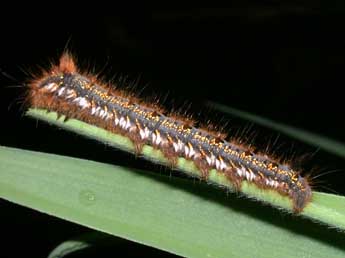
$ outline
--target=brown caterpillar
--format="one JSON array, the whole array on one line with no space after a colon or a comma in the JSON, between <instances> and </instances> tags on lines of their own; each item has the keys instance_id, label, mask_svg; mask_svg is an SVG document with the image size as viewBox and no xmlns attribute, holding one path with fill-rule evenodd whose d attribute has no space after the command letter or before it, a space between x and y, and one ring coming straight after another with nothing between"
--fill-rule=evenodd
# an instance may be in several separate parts
<instances>
[{"instance_id":1,"label":"brown caterpillar","mask_svg":"<svg viewBox=\"0 0 345 258\"><path fill-rule=\"evenodd\" d=\"M116 89L110 85L99 82L95 76L80 72L70 54L64 53L60 59L59 65L54 66L40 77L30 82L27 98L30 107L44 109L62 114L69 118L74 118L130 138L136 146L136 152L140 153L143 145L148 144L158 149L174 164L179 156L192 161L200 171L201 178L207 180L210 170L215 169L218 173L222 173L234 186L240 192L242 181L247 181L262 189L271 189L284 196L288 196L292 200L294 212L300 213L312 197L312 191L307 179L303 177L288 165L280 164L268 155L257 152L245 145L226 141L224 136L206 129L196 128L189 120L171 115L167 115L165 111L158 106L150 105L139 99Z\"/></svg>"}]
</instances>

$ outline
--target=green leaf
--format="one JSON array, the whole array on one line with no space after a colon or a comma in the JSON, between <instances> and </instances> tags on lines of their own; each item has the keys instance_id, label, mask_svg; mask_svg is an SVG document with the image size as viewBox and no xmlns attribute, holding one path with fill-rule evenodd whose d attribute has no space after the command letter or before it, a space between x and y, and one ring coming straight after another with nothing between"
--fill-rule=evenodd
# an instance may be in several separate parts
<instances>
[{"instance_id":1,"label":"green leaf","mask_svg":"<svg viewBox=\"0 0 345 258\"><path fill-rule=\"evenodd\" d=\"M64 115L58 119L57 113L39 109L29 109L26 115L45 121L49 123L84 136L97 140L114 147L130 152L134 152L134 144L126 137L118 134L114 134L102 129L75 119L70 119L66 122ZM345 198L340 196L332 195L323 193L313 192L313 199L303 211L302 214L303 215L340 229L345 229ZM241 192L250 197L284 209L290 212L292 211L292 200L287 197L282 196L274 191L264 190L259 188L254 184L243 181L241 187ZM165 157L160 151L145 144L142 151L142 156L157 163L165 164L169 164ZM195 167L193 162L179 157L176 168L192 176L200 176L200 171ZM208 178L209 182L218 185L231 191L233 187L224 175L216 172L215 170L211 170ZM329 199L333 200L331 203Z\"/></svg>"},{"instance_id":2,"label":"green leaf","mask_svg":"<svg viewBox=\"0 0 345 258\"><path fill-rule=\"evenodd\" d=\"M192 257L345 257L345 239L343 233L332 230L299 217L284 216L281 212L244 199L227 196L223 192L202 183L192 183L188 180L184 180L141 171L84 160L5 147L0 147L0 197L43 212L105 232L177 254Z\"/></svg>"},{"instance_id":3,"label":"green leaf","mask_svg":"<svg viewBox=\"0 0 345 258\"><path fill-rule=\"evenodd\" d=\"M122 245L125 240L118 238L116 238L110 235L102 233L98 231L92 231L92 232L80 235L71 239L65 241L61 243L52 250L47 258L63 258L70 255L75 254L81 251L86 251L89 249L96 247L102 248L107 247L112 247Z\"/></svg>"},{"instance_id":4,"label":"green leaf","mask_svg":"<svg viewBox=\"0 0 345 258\"><path fill-rule=\"evenodd\" d=\"M345 257L345 242L344 233L329 228L298 216L292 216L283 212L243 198L239 198L234 194L224 194L224 190L195 181L174 178L137 170L66 157L3 147L0 147L0 197L49 214L117 236L162 249L176 254L193 257ZM34 117L127 151L134 151L134 146L126 137L109 133L104 130L73 119L63 122L64 117L57 119L56 113L32 108L27 114ZM345 229L345 204L344 197L314 192L312 201L302 215L321 221L339 229ZM245 184L241 187L246 194L289 210L291 206L290 200L276 194L258 190L254 185ZM168 164L163 155L149 146L144 146L143 156L158 163ZM87 248L87 243L67 241L53 251L51 255L75 248ZM183 159L179 159L177 168L193 176L199 176L198 172L191 163ZM212 171L209 183L214 183L231 189L232 185ZM262 123L294 136L295 132L286 126L276 127L265 120L258 118ZM345 155L341 145L332 145L332 141L326 141L329 148L339 155ZM314 137L316 144L320 138ZM315 135L309 134L310 140ZM254 117L246 117L250 120ZM320 144L325 142L323 138Z\"/></svg>"},{"instance_id":5,"label":"green leaf","mask_svg":"<svg viewBox=\"0 0 345 258\"><path fill-rule=\"evenodd\" d=\"M337 155L341 157L345 158L345 145L331 139L312 133L287 125L276 122L253 114L230 107L220 104L213 102L206 103L211 107L215 109L241 118L261 125L272 129L280 132L314 146L319 147L329 152Z\"/></svg>"}]
</instances>

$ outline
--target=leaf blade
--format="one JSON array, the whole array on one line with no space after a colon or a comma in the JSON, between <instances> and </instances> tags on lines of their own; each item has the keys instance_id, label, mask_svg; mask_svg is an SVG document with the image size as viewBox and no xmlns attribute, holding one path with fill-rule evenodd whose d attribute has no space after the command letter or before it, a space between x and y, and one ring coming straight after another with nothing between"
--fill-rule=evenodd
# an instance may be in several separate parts
<instances>
[{"instance_id":1,"label":"leaf blade","mask_svg":"<svg viewBox=\"0 0 345 258\"><path fill-rule=\"evenodd\" d=\"M254 257L275 257L279 256L290 257L309 255L316 257L343 257L345 242L342 234L327 229L304 220L295 221L288 217L282 217L279 213L275 214L267 207L257 210L257 204L225 196L203 184L192 184L185 180L170 178L130 169L89 161L48 154L0 147L0 197L38 210L71 221L105 232L181 255L193 257ZM267 213L271 218L267 221Z\"/></svg>"},{"instance_id":2,"label":"leaf blade","mask_svg":"<svg viewBox=\"0 0 345 258\"><path fill-rule=\"evenodd\" d=\"M126 151L134 152L134 145L128 138L119 134L115 134L98 127L91 125L75 119L70 119L65 123L64 116L58 117L56 113L40 109L29 109L26 114L31 117L39 119L62 128L101 142ZM325 203L322 199L332 195L320 193L314 191L312 195L317 198L313 198L312 202L307 205L301 214L302 215L343 230L345 229L345 213L342 209L345 204L345 197L337 196L333 195L332 198L338 201ZM241 192L251 198L257 199L286 210L292 213L292 203L290 197L279 195L276 191L258 188L255 184L243 180L241 187ZM143 157L156 163L165 164L169 164L162 152L148 145L144 145L142 152ZM197 169L192 161L182 158L178 158L176 168L192 176L200 177L201 172ZM233 191L233 187L224 174L218 173L214 170L211 170L208 179L209 182Z\"/></svg>"}]
</instances>

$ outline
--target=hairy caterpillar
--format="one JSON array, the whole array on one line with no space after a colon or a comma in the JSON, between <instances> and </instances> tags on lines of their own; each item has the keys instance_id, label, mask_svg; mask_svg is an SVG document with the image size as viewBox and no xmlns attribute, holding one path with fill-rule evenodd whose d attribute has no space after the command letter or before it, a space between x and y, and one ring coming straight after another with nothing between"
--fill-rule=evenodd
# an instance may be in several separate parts
<instances>
[{"instance_id":1,"label":"hairy caterpillar","mask_svg":"<svg viewBox=\"0 0 345 258\"><path fill-rule=\"evenodd\" d=\"M192 161L198 169L201 178L207 180L212 169L224 175L237 191L241 191L241 186L243 181L254 184L261 189L270 189L292 200L292 208L295 213L300 213L312 198L311 188L306 178L286 164L281 164L267 154L258 152L248 146L231 141L226 141L224 135L205 129L195 127L188 119L168 113L158 106L148 104L141 100L101 82L94 76L80 72L70 54L64 53L60 59L60 63L29 83L27 99L30 107L43 109L65 115L68 118L73 118L105 129L110 132L128 137L134 144L136 152L140 155L143 145L149 145L161 151L173 166L179 157Z\"/></svg>"}]
</instances>

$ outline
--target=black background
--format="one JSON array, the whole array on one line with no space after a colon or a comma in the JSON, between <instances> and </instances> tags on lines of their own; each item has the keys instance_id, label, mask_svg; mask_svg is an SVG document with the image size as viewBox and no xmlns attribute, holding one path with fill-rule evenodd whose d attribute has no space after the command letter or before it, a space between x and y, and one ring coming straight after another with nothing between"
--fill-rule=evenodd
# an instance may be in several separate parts
<instances>
[{"instance_id":1,"label":"black background","mask_svg":"<svg viewBox=\"0 0 345 258\"><path fill-rule=\"evenodd\" d=\"M211 110L203 104L209 100L243 110L340 141L345 142L344 97L343 91L345 50L343 35L343 11L338 8L320 13L318 6L276 5L267 2L259 4L235 4L230 9L162 9L143 11L139 8L118 11L113 17L74 16L70 15L55 17L31 16L16 24L3 19L0 55L1 128L0 145L60 154L116 164L144 167L151 167L147 162L137 161L123 152L121 160L113 160L112 156L115 151L100 144L29 119L22 116L21 102L25 87L11 87L11 85L22 85L28 79L27 72L39 70L39 66L46 67L49 61L56 61L66 46L77 55L81 66L94 68L109 79L116 74L128 75L130 81L140 77L140 82L136 89L145 97L157 96L167 109L175 108L183 111L187 109L202 121L210 119L216 123L229 121L229 132L243 129L248 123ZM19 251L10 248L10 243L19 242L26 248L28 256L43 257L60 241L89 230L15 205L4 201L0 201L2 215L7 223L5 243L9 243L7 250L14 257ZM338 169L342 171L323 177L323 185L345 195L345 160L320 150L316 154L305 160L304 170L317 167L325 171ZM281 135L278 142L276 151L288 155L301 155L315 152L316 148ZM255 125L251 128L258 134L258 145L263 145L276 137L277 133ZM148 248L143 250L136 244L131 252L155 252Z\"/></svg>"}]
</instances>

